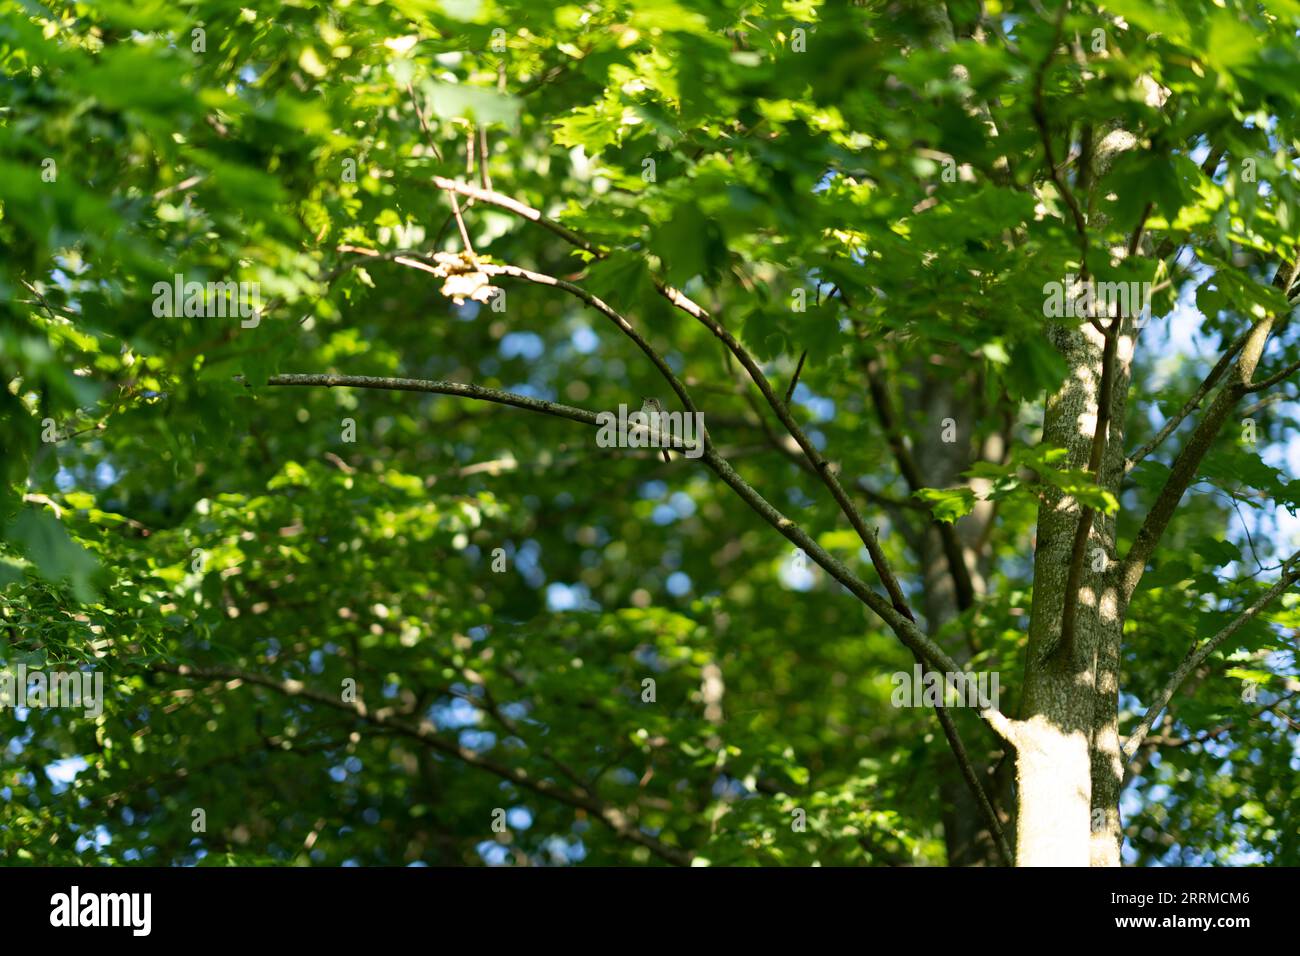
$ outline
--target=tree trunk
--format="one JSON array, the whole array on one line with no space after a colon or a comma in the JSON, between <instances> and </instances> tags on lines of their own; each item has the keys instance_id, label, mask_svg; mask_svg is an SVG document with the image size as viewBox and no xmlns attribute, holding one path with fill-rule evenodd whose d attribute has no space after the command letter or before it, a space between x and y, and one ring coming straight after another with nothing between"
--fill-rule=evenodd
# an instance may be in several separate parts
<instances>
[{"instance_id":1,"label":"tree trunk","mask_svg":"<svg viewBox=\"0 0 1300 956\"><path fill-rule=\"evenodd\" d=\"M917 362L909 369L920 387L903 391L904 407L913 410L917 420L912 455L926 486L949 487L971 466L973 419L970 404L958 398L952 377L938 374L927 362ZM946 853L949 866L996 866L1002 864L997 845L974 794L955 763L946 756L940 767L939 791ZM916 557L924 584L920 594L920 609L931 633L936 634L962 612L948 557L935 522L910 526L907 536L910 549ZM969 540L962 540L963 556L976 597L984 593L984 572L972 544L992 518L992 505L982 501L963 526ZM963 641L945 641L945 649L962 665L967 666L971 651ZM957 424L957 441L943 442L940 424L950 418ZM970 746L971 756L981 780L987 780L986 765L977 747ZM1001 436L991 441L996 447L983 449L982 457L993 459L1001 455ZM971 744L983 738L983 727L968 737ZM967 383L966 388L977 395L980 390ZM988 788L993 791L993 780L987 779Z\"/></svg>"},{"instance_id":2,"label":"tree trunk","mask_svg":"<svg viewBox=\"0 0 1300 956\"><path fill-rule=\"evenodd\" d=\"M1017 822L1017 865L1117 865L1119 861L1119 760L1117 682L1123 615L1115 579L1115 517L1098 515L1088 536L1079 586L1074 641L1061 642L1068 570L1082 507L1073 497L1048 488L1039 507L1034 573L1034 594L1026 667L1023 718L1008 725L1008 734L1015 749L1018 789ZM1042 442L1067 449L1069 468L1086 468L1098 415L1103 336L1088 324L1074 330L1055 326L1051 334L1069 369L1062 387L1047 401ZM1101 486L1117 495L1123 472L1123 429L1132 351L1131 321L1120 329L1115 358L1110 420L1100 478Z\"/></svg>"}]
</instances>

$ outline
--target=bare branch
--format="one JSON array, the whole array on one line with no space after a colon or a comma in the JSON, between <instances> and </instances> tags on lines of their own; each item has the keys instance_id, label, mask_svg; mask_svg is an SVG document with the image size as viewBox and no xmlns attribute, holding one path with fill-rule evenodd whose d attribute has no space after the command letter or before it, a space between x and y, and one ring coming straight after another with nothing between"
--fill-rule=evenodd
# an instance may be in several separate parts
<instances>
[{"instance_id":1,"label":"bare branch","mask_svg":"<svg viewBox=\"0 0 1300 956\"><path fill-rule=\"evenodd\" d=\"M741 477L714 448L706 448L701 459L756 512L884 620L908 648L918 653L937 670L960 674L964 669L888 601L869 587L798 525L779 511ZM265 383L274 386L355 387L440 394L468 398L516 407L597 427L599 423L597 414L588 410L487 387L456 382L317 373L275 375Z\"/></svg>"},{"instance_id":2,"label":"bare branch","mask_svg":"<svg viewBox=\"0 0 1300 956\"><path fill-rule=\"evenodd\" d=\"M665 299L707 327L742 364L782 424L797 442L865 545L875 569L891 599L893 606L910 620L915 620L896 577L879 544L876 533L869 528L831 469L830 463L817 451L774 390L754 358L710 313L679 290L656 281L656 288ZM441 187L505 209L541 225L582 249L601 255L604 251L573 231L544 217L539 211L502 194L438 177L434 182Z\"/></svg>"},{"instance_id":3,"label":"bare branch","mask_svg":"<svg viewBox=\"0 0 1300 956\"><path fill-rule=\"evenodd\" d=\"M1191 737L1146 736L1140 746L1150 748L1170 747L1179 748L1195 744L1203 744L1233 730L1236 725L1235 721L1229 720ZM1275 701L1258 708L1248 715L1251 720L1256 719L1265 713L1272 712L1282 704L1294 699L1300 691L1291 691Z\"/></svg>"},{"instance_id":4,"label":"bare branch","mask_svg":"<svg viewBox=\"0 0 1300 956\"><path fill-rule=\"evenodd\" d=\"M645 833L621 811L585 790L574 791L542 778L533 777L525 770L500 764L474 751L442 738L429 720L413 726L395 717L389 708L370 710L361 703L347 703L333 696L311 690L298 680L277 680L262 674L231 668L203 668L159 662L151 665L153 670L199 680L240 680L247 684L262 686L289 697L299 697L349 714L359 720L417 740L432 749L541 795L589 812L619 836L644 847L668 862L682 866L689 865L693 854L664 843Z\"/></svg>"},{"instance_id":5,"label":"bare branch","mask_svg":"<svg viewBox=\"0 0 1300 956\"><path fill-rule=\"evenodd\" d=\"M1154 437L1135 451L1125 462L1125 472L1130 471L1134 468L1157 447L1194 411L1217 384L1247 340L1247 335L1243 334L1234 341L1201 383L1195 392L1175 415L1171 417Z\"/></svg>"},{"instance_id":6,"label":"bare branch","mask_svg":"<svg viewBox=\"0 0 1300 956\"><path fill-rule=\"evenodd\" d=\"M1062 179L1056 161L1048 125L1044 89L1046 75L1061 39L1063 21L1068 7L1066 0L1062 0L1055 20L1055 32L1043 61L1036 72L1031 111L1044 148L1047 170L1052 181L1071 214L1075 230L1078 235L1080 250L1080 275L1085 281L1088 276L1087 256L1089 244L1086 224L1083 213L1077 201Z\"/></svg>"},{"instance_id":7,"label":"bare branch","mask_svg":"<svg viewBox=\"0 0 1300 956\"><path fill-rule=\"evenodd\" d=\"M752 355L706 310L672 287L660 285L660 292L674 305L703 324L720 340L742 365L782 424L795 440L852 525L865 546L875 569L890 596L893 607L910 621L915 621L897 579L880 547L876 532L867 527L861 515L844 490L831 466L810 441L773 388Z\"/></svg>"},{"instance_id":8,"label":"bare branch","mask_svg":"<svg viewBox=\"0 0 1300 956\"><path fill-rule=\"evenodd\" d=\"M1275 320L1275 316L1269 315L1257 321L1247 334L1238 354L1232 380L1221 389L1172 465L1169 476L1146 517L1120 567L1119 576L1122 603L1126 605L1138 586L1146 566L1171 520L1184 493L1194 478L1200 464L1224 424L1231 409L1245 392Z\"/></svg>"},{"instance_id":9,"label":"bare branch","mask_svg":"<svg viewBox=\"0 0 1300 956\"><path fill-rule=\"evenodd\" d=\"M317 374L282 374L271 376L265 384L272 386L349 387L442 394L468 398L517 407L594 426L598 425L597 414L587 410L492 388L459 382L321 373Z\"/></svg>"},{"instance_id":10,"label":"bare branch","mask_svg":"<svg viewBox=\"0 0 1300 956\"><path fill-rule=\"evenodd\" d=\"M415 93L413 86L408 82L407 89L410 98L420 126L428 144L438 160L442 162L442 155L434 139L421 106ZM465 250L472 254L474 250L462 214L459 201L455 192L448 189L448 195Z\"/></svg>"},{"instance_id":11,"label":"bare branch","mask_svg":"<svg viewBox=\"0 0 1300 956\"><path fill-rule=\"evenodd\" d=\"M785 404L789 404L794 394L801 373L808 354L806 350L801 354L787 390L784 400Z\"/></svg>"},{"instance_id":12,"label":"bare branch","mask_svg":"<svg viewBox=\"0 0 1300 956\"><path fill-rule=\"evenodd\" d=\"M964 669L917 627L913 619L901 612L869 587L790 519L783 515L746 482L714 447L706 445L703 456L705 463L755 511L886 622L900 640L922 661L947 674L959 675ZM347 387L362 387L445 394L505 404L594 426L598 425L598 415L587 410L489 388L461 383L322 374L309 375L277 375L268 380L269 385ZM972 771L968 773L970 762L955 731L950 735L945 727L950 746L978 800L985 805L988 800ZM1007 721L995 707L979 713L995 730ZM996 813L990 822L1003 850L1006 842L996 827Z\"/></svg>"},{"instance_id":13,"label":"bare branch","mask_svg":"<svg viewBox=\"0 0 1300 956\"><path fill-rule=\"evenodd\" d=\"M1296 361L1276 373L1261 380L1243 386L1242 393L1249 393L1264 390L1285 380L1300 370L1300 361Z\"/></svg>"},{"instance_id":14,"label":"bare branch","mask_svg":"<svg viewBox=\"0 0 1300 956\"><path fill-rule=\"evenodd\" d=\"M947 709L941 702L935 705L936 714L968 787L975 796L1004 864L1009 867L1014 865L1014 858L1006 839L998 814L980 781L953 720ZM917 660L924 674L924 664L918 655Z\"/></svg>"},{"instance_id":15,"label":"bare branch","mask_svg":"<svg viewBox=\"0 0 1300 956\"><path fill-rule=\"evenodd\" d=\"M512 277L533 283L558 288L577 298L603 314L648 357L672 388L688 411L695 413L699 411L685 386L678 378L666 361L640 334L623 315L593 294L573 283L520 267L479 261L475 266L482 275ZM410 251L381 253L354 246L339 246L340 251L358 253L388 260L441 277L445 274L439 267L417 258L421 253Z\"/></svg>"},{"instance_id":16,"label":"bare branch","mask_svg":"<svg viewBox=\"0 0 1300 956\"><path fill-rule=\"evenodd\" d=\"M891 600L888 604L745 482L706 440L704 461L758 513L885 620L898 637L918 656L953 674L963 671L943 650L920 631L873 531L868 530L861 516L830 469L830 463L821 457L788 411L788 399L781 402L752 356L703 308L673 287L656 282L657 289L669 302L709 328L746 369L768 403L804 453L816 474L823 480L863 542ZM542 216L541 212L498 193L439 178L434 181L441 187L505 209L541 225L584 250L604 253L578 234ZM604 312L623 327L628 325L616 312L576 285L514 267L480 264L484 273L510 275L563 288ZM945 733L966 778L982 807L988 806L987 797L980 788L958 736L945 725ZM660 366L689 409L694 407L666 365ZM989 822L1004 854L1008 852L994 813ZM981 712L981 717L991 723L1003 715L995 710ZM642 349L654 360L659 357L646 345Z\"/></svg>"},{"instance_id":17,"label":"bare branch","mask_svg":"<svg viewBox=\"0 0 1300 956\"><path fill-rule=\"evenodd\" d=\"M565 280L511 265L480 263L479 269L486 275L499 275L517 278L536 284L554 286L578 298L610 319L651 361L670 385L689 412L699 412L685 385L678 378L666 361L636 330L626 318L598 297L579 286Z\"/></svg>"},{"instance_id":18,"label":"bare branch","mask_svg":"<svg viewBox=\"0 0 1300 956\"><path fill-rule=\"evenodd\" d=\"M434 182L439 188L468 197L480 202L496 206L540 225L574 245L587 251L595 252L599 251L590 241L559 223L546 217L538 210L501 193L485 188L478 187L435 175Z\"/></svg>"}]
</instances>

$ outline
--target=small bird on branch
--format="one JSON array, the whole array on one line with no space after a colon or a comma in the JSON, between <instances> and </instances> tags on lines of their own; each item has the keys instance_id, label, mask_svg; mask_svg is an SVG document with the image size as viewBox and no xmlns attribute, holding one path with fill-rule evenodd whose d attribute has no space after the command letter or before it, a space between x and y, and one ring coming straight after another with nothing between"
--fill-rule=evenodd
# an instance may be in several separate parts
<instances>
[{"instance_id":1,"label":"small bird on branch","mask_svg":"<svg viewBox=\"0 0 1300 956\"><path fill-rule=\"evenodd\" d=\"M658 427L661 421L659 417L663 410L661 403L655 397L644 397L641 411L651 417L650 426L650 432L653 443L658 443L661 433ZM670 454L665 447L661 452L665 462L670 462Z\"/></svg>"}]
</instances>

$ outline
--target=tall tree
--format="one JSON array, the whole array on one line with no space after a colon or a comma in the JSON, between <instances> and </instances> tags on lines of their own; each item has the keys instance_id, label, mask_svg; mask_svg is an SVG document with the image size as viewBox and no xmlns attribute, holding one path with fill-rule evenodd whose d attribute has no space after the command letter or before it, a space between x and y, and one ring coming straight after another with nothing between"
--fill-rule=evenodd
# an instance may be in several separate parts
<instances>
[{"instance_id":1,"label":"tall tree","mask_svg":"<svg viewBox=\"0 0 1300 956\"><path fill-rule=\"evenodd\" d=\"M978 864L1297 863L1295 584L1294 379L1300 371L1296 229L1300 5L1290 2L977 3L652 0L544 5L513 0L404 0L392 4L0 3L0 394L3 668L106 672L103 714L48 707L6 709L0 853L38 862L558 862ZM606 416L655 404L703 420L700 445L674 431L666 455L634 428L608 448ZM1000 680L974 705L963 675ZM950 686L938 697L907 691L918 675Z\"/></svg>"}]
</instances>

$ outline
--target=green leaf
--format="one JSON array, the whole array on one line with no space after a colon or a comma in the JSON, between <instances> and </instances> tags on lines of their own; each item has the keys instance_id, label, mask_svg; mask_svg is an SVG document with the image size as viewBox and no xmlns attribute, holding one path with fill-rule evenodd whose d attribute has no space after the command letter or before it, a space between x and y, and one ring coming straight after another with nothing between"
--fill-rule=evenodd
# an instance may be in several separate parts
<instances>
[{"instance_id":1,"label":"green leaf","mask_svg":"<svg viewBox=\"0 0 1300 956\"><path fill-rule=\"evenodd\" d=\"M21 512L10 524L6 534L32 563L40 576L54 583L70 585L77 600L86 603L96 600L97 595L90 580L98 568L98 563L92 555L72 539L59 521L45 511L28 509Z\"/></svg>"},{"instance_id":2,"label":"green leaf","mask_svg":"<svg viewBox=\"0 0 1300 956\"><path fill-rule=\"evenodd\" d=\"M935 519L951 524L972 511L976 502L974 492L968 488L943 489L923 488L913 493L914 497L928 504Z\"/></svg>"},{"instance_id":3,"label":"green leaf","mask_svg":"<svg viewBox=\"0 0 1300 956\"><path fill-rule=\"evenodd\" d=\"M1192 547L1194 552L1204 557L1209 564L1214 567L1225 565L1231 562L1238 562L1242 560L1242 555L1240 549L1230 542L1204 537L1194 540Z\"/></svg>"},{"instance_id":4,"label":"green leaf","mask_svg":"<svg viewBox=\"0 0 1300 956\"><path fill-rule=\"evenodd\" d=\"M422 91L432 113L438 118L444 120L468 120L481 124L502 126L510 130L518 129L521 104L517 97L491 90L465 84L457 84L428 80L422 86Z\"/></svg>"}]
</instances>

